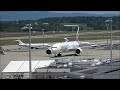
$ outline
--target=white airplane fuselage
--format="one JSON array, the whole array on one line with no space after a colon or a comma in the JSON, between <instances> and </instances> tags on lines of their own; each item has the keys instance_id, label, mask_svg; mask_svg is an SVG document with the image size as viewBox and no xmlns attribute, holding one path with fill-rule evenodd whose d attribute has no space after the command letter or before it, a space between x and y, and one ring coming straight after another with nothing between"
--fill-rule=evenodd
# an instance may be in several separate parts
<instances>
[{"instance_id":1,"label":"white airplane fuselage","mask_svg":"<svg viewBox=\"0 0 120 90\"><path fill-rule=\"evenodd\" d=\"M74 41L70 41L68 42L63 42L54 44L52 47L48 48L48 50L46 50L46 53L50 55L50 54L54 53L52 54L55 54L56 57L56 55L61 56L60 52L61 53L68 52L72 51L77 55L81 53L82 52L82 48L90 47L94 44L88 42Z\"/></svg>"},{"instance_id":2,"label":"white airplane fuselage","mask_svg":"<svg viewBox=\"0 0 120 90\"><path fill-rule=\"evenodd\" d=\"M71 41L73 42L68 42L58 43L53 45L52 48L54 51L55 52L59 51L62 52L68 52L69 50L69 48L76 49L75 47L79 47L79 43L75 41ZM56 47L57 47L57 48L56 49Z\"/></svg>"},{"instance_id":3,"label":"white airplane fuselage","mask_svg":"<svg viewBox=\"0 0 120 90\"><path fill-rule=\"evenodd\" d=\"M55 44L47 50L46 51L47 54L52 54L53 52L56 56L57 53L57 55L63 52L66 52L75 51L76 54L81 54L79 53L83 51L82 50L79 46L79 42L75 41L69 41L71 42L67 42L57 43ZM78 51L77 52L77 50L78 50Z\"/></svg>"}]
</instances>

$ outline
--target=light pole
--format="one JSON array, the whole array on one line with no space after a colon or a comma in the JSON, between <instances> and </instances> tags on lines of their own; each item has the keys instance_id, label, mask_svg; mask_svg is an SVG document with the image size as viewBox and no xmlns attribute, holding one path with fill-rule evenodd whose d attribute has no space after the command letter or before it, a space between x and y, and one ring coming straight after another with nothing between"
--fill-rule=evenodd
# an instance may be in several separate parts
<instances>
[{"instance_id":1,"label":"light pole","mask_svg":"<svg viewBox=\"0 0 120 90\"><path fill-rule=\"evenodd\" d=\"M112 53L112 21L113 23L112 18L109 18L109 19L104 22L109 22L110 24L110 52L111 64L111 68L113 68L113 64Z\"/></svg>"},{"instance_id":2,"label":"light pole","mask_svg":"<svg viewBox=\"0 0 120 90\"><path fill-rule=\"evenodd\" d=\"M2 66L1 62L1 58L0 56L0 79L2 79L2 69L1 68L2 68L1 64ZM1 54L0 53L0 55L1 55Z\"/></svg>"},{"instance_id":3,"label":"light pole","mask_svg":"<svg viewBox=\"0 0 120 90\"><path fill-rule=\"evenodd\" d=\"M72 33L73 31L73 26L72 28Z\"/></svg>"},{"instance_id":4,"label":"light pole","mask_svg":"<svg viewBox=\"0 0 120 90\"><path fill-rule=\"evenodd\" d=\"M44 39L44 28L43 30L43 41ZM43 50L44 48L44 41L43 43Z\"/></svg>"},{"instance_id":5,"label":"light pole","mask_svg":"<svg viewBox=\"0 0 120 90\"><path fill-rule=\"evenodd\" d=\"M31 64L31 28L32 30L31 24L26 24L25 28L22 29L29 29L29 79L32 79L32 75Z\"/></svg>"},{"instance_id":6,"label":"light pole","mask_svg":"<svg viewBox=\"0 0 120 90\"><path fill-rule=\"evenodd\" d=\"M44 29L42 29L43 35L43 39L44 37Z\"/></svg>"},{"instance_id":7,"label":"light pole","mask_svg":"<svg viewBox=\"0 0 120 90\"><path fill-rule=\"evenodd\" d=\"M32 79L32 75L31 64L31 30L32 28L30 23L28 27L29 29L29 79Z\"/></svg>"},{"instance_id":8,"label":"light pole","mask_svg":"<svg viewBox=\"0 0 120 90\"><path fill-rule=\"evenodd\" d=\"M43 39L44 41L44 36L45 30L46 29L47 31L47 27L44 29L43 27L42 31L43 29L42 33L43 31ZM43 25L48 25L48 23L43 23ZM44 48L44 42L43 43L43 50Z\"/></svg>"},{"instance_id":9,"label":"light pole","mask_svg":"<svg viewBox=\"0 0 120 90\"><path fill-rule=\"evenodd\" d=\"M108 39L109 33L108 28L109 30L109 24L106 24L107 30L107 46L108 44Z\"/></svg>"},{"instance_id":10,"label":"light pole","mask_svg":"<svg viewBox=\"0 0 120 90\"><path fill-rule=\"evenodd\" d=\"M110 35L111 39L110 40L111 50L110 55L111 53L111 66L113 69L113 65L112 52L112 18L110 18Z\"/></svg>"}]
</instances>

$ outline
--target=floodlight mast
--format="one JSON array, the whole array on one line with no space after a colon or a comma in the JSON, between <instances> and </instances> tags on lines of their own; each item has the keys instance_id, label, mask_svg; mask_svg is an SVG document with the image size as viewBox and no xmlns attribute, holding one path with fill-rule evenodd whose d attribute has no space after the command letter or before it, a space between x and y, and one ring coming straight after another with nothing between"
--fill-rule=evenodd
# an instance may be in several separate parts
<instances>
[{"instance_id":1,"label":"floodlight mast","mask_svg":"<svg viewBox=\"0 0 120 90\"><path fill-rule=\"evenodd\" d=\"M108 37L109 33L108 28L109 30L109 24L106 24L107 32L107 46L108 44Z\"/></svg>"},{"instance_id":2,"label":"floodlight mast","mask_svg":"<svg viewBox=\"0 0 120 90\"><path fill-rule=\"evenodd\" d=\"M113 69L113 65L112 52L112 18L110 18L110 30L111 36L109 37L111 37L110 41L111 47L111 54L110 52L111 56L111 66Z\"/></svg>"},{"instance_id":3,"label":"floodlight mast","mask_svg":"<svg viewBox=\"0 0 120 90\"><path fill-rule=\"evenodd\" d=\"M31 64L31 30L32 28L30 23L29 25L29 79L32 79L32 75Z\"/></svg>"},{"instance_id":4,"label":"floodlight mast","mask_svg":"<svg viewBox=\"0 0 120 90\"><path fill-rule=\"evenodd\" d=\"M65 25L63 26L70 27L78 27L79 30L79 25Z\"/></svg>"},{"instance_id":5,"label":"floodlight mast","mask_svg":"<svg viewBox=\"0 0 120 90\"><path fill-rule=\"evenodd\" d=\"M45 29L43 27L42 31L43 29L42 33L43 31L43 39L45 35L44 36L45 32ZM48 25L50 23L43 23L44 25ZM43 43L43 49L44 47L44 41ZM47 31L47 26L46 29Z\"/></svg>"},{"instance_id":6,"label":"floodlight mast","mask_svg":"<svg viewBox=\"0 0 120 90\"><path fill-rule=\"evenodd\" d=\"M25 28L26 27L25 29L29 29L29 79L32 79L32 75L31 64L31 28L32 30L31 24L26 24Z\"/></svg>"},{"instance_id":7,"label":"floodlight mast","mask_svg":"<svg viewBox=\"0 0 120 90\"><path fill-rule=\"evenodd\" d=\"M113 68L113 64L112 53L112 22L113 22L112 18L110 18L104 22L109 22L110 24L110 51L111 63L111 68Z\"/></svg>"}]
</instances>

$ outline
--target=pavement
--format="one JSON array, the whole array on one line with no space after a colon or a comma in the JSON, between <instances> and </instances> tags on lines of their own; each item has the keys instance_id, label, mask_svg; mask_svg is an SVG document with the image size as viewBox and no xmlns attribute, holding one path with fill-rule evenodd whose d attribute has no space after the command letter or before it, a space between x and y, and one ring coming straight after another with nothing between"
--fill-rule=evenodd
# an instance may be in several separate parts
<instances>
[{"instance_id":1,"label":"pavement","mask_svg":"<svg viewBox=\"0 0 120 90\"><path fill-rule=\"evenodd\" d=\"M35 49L31 50L31 59L34 60L51 60L61 58L76 58L74 59L81 58L79 59L88 58L93 58L102 59L106 59L110 58L110 50L98 49L94 49L84 48L82 53L78 56L74 56L74 54L73 56L74 52L64 53L60 53L63 55L60 57L54 57L54 54L50 55L47 55L46 53L46 49ZM29 60L29 55L28 48L19 49L19 46L17 45L11 45L7 46L3 46L3 47L5 50L5 55L0 55L0 71L1 73L3 69L8 65L10 61L20 61ZM112 51L113 53L113 59L120 58L120 50L114 50ZM92 40L88 42L94 42L98 44L102 44L106 43L106 40ZM120 40L114 40L113 43L115 43L120 42Z\"/></svg>"}]
</instances>

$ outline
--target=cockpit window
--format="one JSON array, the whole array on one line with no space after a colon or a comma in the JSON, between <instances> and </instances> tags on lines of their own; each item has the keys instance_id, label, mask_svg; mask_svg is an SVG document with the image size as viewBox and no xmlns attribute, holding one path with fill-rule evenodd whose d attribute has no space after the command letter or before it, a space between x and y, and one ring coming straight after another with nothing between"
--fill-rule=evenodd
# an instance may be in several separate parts
<instances>
[{"instance_id":1,"label":"cockpit window","mask_svg":"<svg viewBox=\"0 0 120 90\"><path fill-rule=\"evenodd\" d=\"M58 48L56 47L51 47L54 48Z\"/></svg>"}]
</instances>

